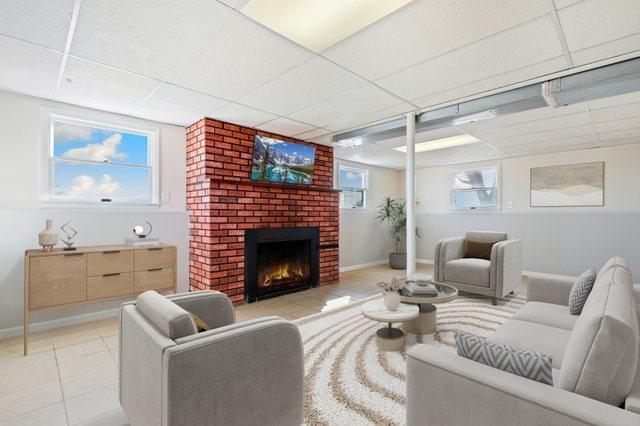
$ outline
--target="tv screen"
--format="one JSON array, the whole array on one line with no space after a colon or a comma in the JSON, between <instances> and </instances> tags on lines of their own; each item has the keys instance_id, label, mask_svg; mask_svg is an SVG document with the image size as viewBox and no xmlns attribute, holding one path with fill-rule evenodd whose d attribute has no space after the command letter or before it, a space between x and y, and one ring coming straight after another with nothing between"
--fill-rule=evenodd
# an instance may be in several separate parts
<instances>
[{"instance_id":1,"label":"tv screen","mask_svg":"<svg viewBox=\"0 0 640 426\"><path fill-rule=\"evenodd\" d=\"M255 136L254 150L253 155L251 176L252 180L261 181L303 184L311 184L315 157L315 148L307 145L279 140L261 136Z\"/></svg>"}]
</instances>

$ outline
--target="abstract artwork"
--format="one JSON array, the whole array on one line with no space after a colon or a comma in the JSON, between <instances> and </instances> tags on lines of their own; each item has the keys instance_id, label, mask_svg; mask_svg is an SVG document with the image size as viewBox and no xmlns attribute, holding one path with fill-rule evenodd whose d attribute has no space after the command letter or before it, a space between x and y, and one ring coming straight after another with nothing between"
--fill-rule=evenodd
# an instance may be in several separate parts
<instances>
[{"instance_id":1,"label":"abstract artwork","mask_svg":"<svg viewBox=\"0 0 640 426\"><path fill-rule=\"evenodd\" d=\"M604 162L587 163L530 168L530 203L532 207L593 206L604 206Z\"/></svg>"}]
</instances>

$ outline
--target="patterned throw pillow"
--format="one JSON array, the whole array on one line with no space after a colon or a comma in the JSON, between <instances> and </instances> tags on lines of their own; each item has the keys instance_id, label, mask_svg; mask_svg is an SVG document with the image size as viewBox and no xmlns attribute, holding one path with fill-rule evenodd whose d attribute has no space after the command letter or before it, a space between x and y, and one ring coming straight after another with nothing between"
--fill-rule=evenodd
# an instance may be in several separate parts
<instances>
[{"instance_id":1,"label":"patterned throw pillow","mask_svg":"<svg viewBox=\"0 0 640 426\"><path fill-rule=\"evenodd\" d=\"M549 385L553 385L552 370L552 356L543 353L515 348L509 345L490 341L474 335L462 332L456 332L454 336L457 348L458 355L483 364L514 374Z\"/></svg>"},{"instance_id":2,"label":"patterned throw pillow","mask_svg":"<svg viewBox=\"0 0 640 426\"><path fill-rule=\"evenodd\" d=\"M592 289L596 279L596 272L593 268L586 271L581 275L580 275L571 288L569 300L569 310L572 315L580 315L587 299Z\"/></svg>"}]
</instances>

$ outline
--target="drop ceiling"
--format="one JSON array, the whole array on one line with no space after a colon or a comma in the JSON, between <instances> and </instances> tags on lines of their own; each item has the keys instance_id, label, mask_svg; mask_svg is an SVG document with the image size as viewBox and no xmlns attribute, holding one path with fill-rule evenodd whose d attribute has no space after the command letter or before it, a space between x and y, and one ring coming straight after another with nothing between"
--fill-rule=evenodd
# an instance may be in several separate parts
<instances>
[{"instance_id":1,"label":"drop ceiling","mask_svg":"<svg viewBox=\"0 0 640 426\"><path fill-rule=\"evenodd\" d=\"M0 11L0 88L11 91L183 126L206 116L328 144L332 134L397 117L403 113L431 107L544 76L640 53L640 2L636 0L457 0L414 0L371 22L317 52L244 15L247 0L136 1L114 0L5 0ZM468 132L483 142L417 155L418 166L490 159L536 152L549 152L563 145L584 148L638 140L638 99L630 102L612 105L592 103L556 110L528 112L521 117L508 116L451 129L452 135ZM352 150L338 147L336 156L391 167L402 167L402 153L393 150L394 140ZM271 2L276 8L288 2Z\"/></svg>"}]
</instances>

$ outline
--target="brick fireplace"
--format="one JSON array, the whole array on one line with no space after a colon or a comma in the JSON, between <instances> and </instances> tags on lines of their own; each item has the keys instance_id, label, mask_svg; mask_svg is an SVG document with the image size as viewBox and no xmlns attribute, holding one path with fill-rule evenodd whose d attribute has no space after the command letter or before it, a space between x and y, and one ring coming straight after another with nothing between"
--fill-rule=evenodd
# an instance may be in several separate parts
<instances>
[{"instance_id":1,"label":"brick fireplace","mask_svg":"<svg viewBox=\"0 0 640 426\"><path fill-rule=\"evenodd\" d=\"M298 244L303 252L311 250L308 262L301 266L290 267L292 272L278 283L283 285L294 282L291 277L299 273L306 278L297 283L299 289L338 282L339 255L338 192L333 189L333 148L206 118L187 127L187 207L190 219L189 251L190 291L214 289L224 292L235 302L256 301L256 294L249 295L245 290L245 276L254 277L254 265L245 265L246 257L245 243L248 229L250 238L254 238L257 230L280 229L284 234L297 235L296 228L304 234L316 230L317 238L301 245L295 241L307 241L302 238L289 238L289 244ZM314 145L316 150L312 185L305 185L258 182L250 179L254 140L255 135ZM267 258L266 263L273 263L282 256L276 251ZM249 261L254 262L259 256L249 252ZM265 281L265 272L259 278L256 270L256 280ZM283 276L275 273L272 267L271 278ZM271 231L263 231L261 235L273 235ZM293 257L304 260L304 253ZM270 244L283 238L272 240L266 242ZM258 299L266 296L258 294Z\"/></svg>"}]
</instances>

